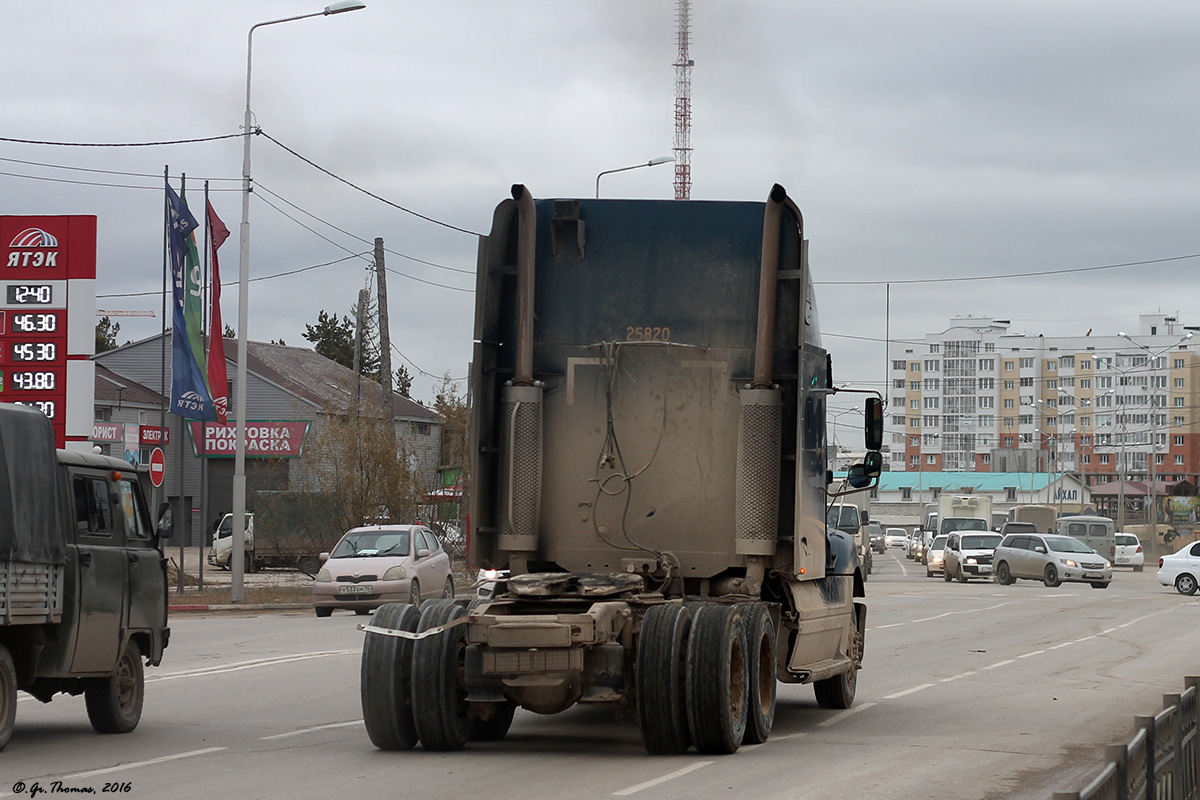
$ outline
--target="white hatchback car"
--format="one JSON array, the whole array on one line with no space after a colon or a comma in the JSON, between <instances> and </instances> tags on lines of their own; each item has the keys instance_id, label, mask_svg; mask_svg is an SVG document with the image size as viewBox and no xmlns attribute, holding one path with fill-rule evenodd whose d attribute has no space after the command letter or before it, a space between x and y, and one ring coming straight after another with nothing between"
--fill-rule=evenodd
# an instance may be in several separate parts
<instances>
[{"instance_id":1,"label":"white hatchback car","mask_svg":"<svg viewBox=\"0 0 1200 800\"><path fill-rule=\"evenodd\" d=\"M905 548L907 544L908 533L904 528L896 527L890 527L885 530L885 544L887 548L896 547Z\"/></svg>"},{"instance_id":2,"label":"white hatchback car","mask_svg":"<svg viewBox=\"0 0 1200 800\"><path fill-rule=\"evenodd\" d=\"M1190 542L1174 553L1160 558L1157 579L1159 583L1165 586L1174 586L1180 594L1191 595L1196 593L1200 578L1200 542Z\"/></svg>"},{"instance_id":3,"label":"white hatchback car","mask_svg":"<svg viewBox=\"0 0 1200 800\"><path fill-rule=\"evenodd\" d=\"M1113 562L1114 566L1121 566L1132 567L1134 572L1141 572L1144 568L1144 549L1136 535L1118 532L1115 536L1115 550Z\"/></svg>"},{"instance_id":4,"label":"white hatchback car","mask_svg":"<svg viewBox=\"0 0 1200 800\"><path fill-rule=\"evenodd\" d=\"M407 602L417 606L422 599L433 597L454 598L454 587L450 557L432 531L422 525L375 525L351 529L346 532L330 554L321 554L323 565L313 581L313 600L316 616L325 618L338 608L355 610L359 614L366 614L388 602Z\"/></svg>"}]
</instances>

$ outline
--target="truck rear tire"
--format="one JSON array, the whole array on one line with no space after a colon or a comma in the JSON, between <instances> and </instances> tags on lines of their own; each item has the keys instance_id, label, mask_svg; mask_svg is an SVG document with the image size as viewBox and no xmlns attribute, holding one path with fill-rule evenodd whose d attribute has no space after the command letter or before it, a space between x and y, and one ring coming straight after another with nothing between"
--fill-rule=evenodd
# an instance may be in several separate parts
<instances>
[{"instance_id":1,"label":"truck rear tire","mask_svg":"<svg viewBox=\"0 0 1200 800\"><path fill-rule=\"evenodd\" d=\"M707 754L730 754L738 749L744 736L747 722L746 622L734 606L715 604L702 605L695 614L686 661L688 726L698 751Z\"/></svg>"},{"instance_id":2,"label":"truck rear tire","mask_svg":"<svg viewBox=\"0 0 1200 800\"><path fill-rule=\"evenodd\" d=\"M638 709L645 750L651 754L683 754L691 745L686 697L688 639L692 624L692 612L677 603L652 606L643 619L637 650L636 675Z\"/></svg>"},{"instance_id":3,"label":"truck rear tire","mask_svg":"<svg viewBox=\"0 0 1200 800\"><path fill-rule=\"evenodd\" d=\"M17 685L15 668L11 655L5 646L0 645L0 751L4 750L14 729L17 700Z\"/></svg>"},{"instance_id":4,"label":"truck rear tire","mask_svg":"<svg viewBox=\"0 0 1200 800\"><path fill-rule=\"evenodd\" d=\"M855 698L858 668L856 663L848 672L827 679L815 681L813 685L817 702L822 708L835 709L846 709L851 707ZM861 660L862 650L863 634L859 629L857 613L852 610L851 619L850 644L852 659L857 662Z\"/></svg>"},{"instance_id":5,"label":"truck rear tire","mask_svg":"<svg viewBox=\"0 0 1200 800\"><path fill-rule=\"evenodd\" d=\"M360 694L365 726L372 743L381 750L394 751L413 749L418 740L412 706L412 640L367 633L363 647L360 675ZM383 605L375 612L372 623L376 627L414 632L419 624L420 613L410 604L391 603Z\"/></svg>"},{"instance_id":6,"label":"truck rear tire","mask_svg":"<svg viewBox=\"0 0 1200 800\"><path fill-rule=\"evenodd\" d=\"M428 638L414 642L412 662L413 712L419 739L425 750L446 751L461 749L468 741L471 727L467 714L466 688L460 682L464 667L464 627L460 625ZM466 610L453 600L436 599L428 601L422 607L418 632L441 626L467 614Z\"/></svg>"},{"instance_id":7,"label":"truck rear tire","mask_svg":"<svg viewBox=\"0 0 1200 800\"><path fill-rule=\"evenodd\" d=\"M128 733L135 729L140 719L144 698L144 671L141 652L134 641L128 640L113 675L105 678L87 679L85 689L85 704L90 723L97 733Z\"/></svg>"},{"instance_id":8,"label":"truck rear tire","mask_svg":"<svg viewBox=\"0 0 1200 800\"><path fill-rule=\"evenodd\" d=\"M298 570L308 575L315 575L320 568L320 562L318 558L310 555L301 557L297 563Z\"/></svg>"},{"instance_id":9,"label":"truck rear tire","mask_svg":"<svg viewBox=\"0 0 1200 800\"><path fill-rule=\"evenodd\" d=\"M771 731L776 710L776 654L777 632L773 621L766 605L762 603L750 603L741 607L746 620L748 664L748 719L743 744L757 744L766 742Z\"/></svg>"}]
</instances>

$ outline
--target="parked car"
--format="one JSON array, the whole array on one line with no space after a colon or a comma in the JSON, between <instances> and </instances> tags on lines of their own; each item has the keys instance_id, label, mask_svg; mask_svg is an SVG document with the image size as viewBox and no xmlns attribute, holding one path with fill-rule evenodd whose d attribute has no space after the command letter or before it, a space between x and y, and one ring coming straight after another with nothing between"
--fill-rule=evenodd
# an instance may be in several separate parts
<instances>
[{"instance_id":1,"label":"parked car","mask_svg":"<svg viewBox=\"0 0 1200 800\"><path fill-rule=\"evenodd\" d=\"M356 528L345 533L332 552L320 556L323 563L313 582L313 601L317 617L329 617L336 608L350 609L366 615L386 602L405 602L418 606L422 599L433 597L453 598L454 589L450 557L431 530L421 525L376 525Z\"/></svg>"},{"instance_id":2,"label":"parked car","mask_svg":"<svg viewBox=\"0 0 1200 800\"><path fill-rule=\"evenodd\" d=\"M936 573L940 573L944 572L944 548L948 535L940 534L934 538L925 554L926 572L926 577L932 577Z\"/></svg>"},{"instance_id":3,"label":"parked car","mask_svg":"<svg viewBox=\"0 0 1200 800\"><path fill-rule=\"evenodd\" d=\"M1112 567L1109 561L1074 537L1054 534L1009 534L994 552L995 581L1004 585L1013 584L1017 578L1042 580L1047 587L1055 587L1064 582L1088 582L1093 588L1104 589L1110 585L1112 578Z\"/></svg>"},{"instance_id":4,"label":"parked car","mask_svg":"<svg viewBox=\"0 0 1200 800\"><path fill-rule=\"evenodd\" d=\"M879 522L871 521L869 524L869 539L871 548L874 552L882 554L886 549L884 532Z\"/></svg>"},{"instance_id":5,"label":"parked car","mask_svg":"<svg viewBox=\"0 0 1200 800\"><path fill-rule=\"evenodd\" d=\"M1160 558L1157 579L1159 583L1165 586L1174 586L1180 594L1189 595L1195 594L1200 580L1200 542L1192 542L1185 545L1174 553Z\"/></svg>"},{"instance_id":6,"label":"parked car","mask_svg":"<svg viewBox=\"0 0 1200 800\"><path fill-rule=\"evenodd\" d=\"M1125 566L1132 567L1134 572L1141 572L1144 568L1144 550L1138 537L1132 534L1124 533L1115 533L1115 553L1113 561L1114 566Z\"/></svg>"},{"instance_id":7,"label":"parked car","mask_svg":"<svg viewBox=\"0 0 1200 800\"><path fill-rule=\"evenodd\" d=\"M905 548L908 536L906 529L895 527L890 527L885 530L885 546L888 548L896 547Z\"/></svg>"},{"instance_id":8,"label":"parked car","mask_svg":"<svg viewBox=\"0 0 1200 800\"><path fill-rule=\"evenodd\" d=\"M999 533L967 531L957 531L949 534L943 550L943 576L947 582L955 578L963 584L973 577L984 578L992 576L993 552L1002 539Z\"/></svg>"}]
</instances>

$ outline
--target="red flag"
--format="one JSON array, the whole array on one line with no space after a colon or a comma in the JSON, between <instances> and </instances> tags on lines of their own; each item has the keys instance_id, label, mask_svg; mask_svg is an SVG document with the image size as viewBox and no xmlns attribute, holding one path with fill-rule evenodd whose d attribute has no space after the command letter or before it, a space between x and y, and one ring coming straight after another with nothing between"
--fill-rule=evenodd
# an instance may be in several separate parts
<instances>
[{"instance_id":1,"label":"red flag","mask_svg":"<svg viewBox=\"0 0 1200 800\"><path fill-rule=\"evenodd\" d=\"M217 250L229 236L229 231L216 214L210 202L206 204L210 234L212 281L209 347L207 362L207 376L212 397L216 423L225 423L229 404L226 363L224 352L223 334L224 330L220 307L220 296L221 286L218 263Z\"/></svg>"}]
</instances>

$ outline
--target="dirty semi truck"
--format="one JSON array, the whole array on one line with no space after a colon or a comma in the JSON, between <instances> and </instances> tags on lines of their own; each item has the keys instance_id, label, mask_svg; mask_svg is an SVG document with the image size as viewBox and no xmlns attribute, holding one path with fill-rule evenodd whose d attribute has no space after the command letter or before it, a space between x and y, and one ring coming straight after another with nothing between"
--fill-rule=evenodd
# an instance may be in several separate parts
<instances>
[{"instance_id":1,"label":"dirty semi truck","mask_svg":"<svg viewBox=\"0 0 1200 800\"><path fill-rule=\"evenodd\" d=\"M831 475L827 470L826 399L833 390L830 358L822 347L800 211L778 185L765 203L535 199L519 184L497 210L479 251L471 390L473 400L468 555L473 565L500 570L501 579L488 599L385 605L367 627L361 666L362 705L369 737L381 749L452 750L505 735L517 707L552 715L580 702L638 716L646 751L724 753L767 739L775 716L777 683L812 683L821 707L846 708L852 704L864 648L863 577L851 536L825 525ZM880 471L881 402L866 399L868 457L850 470L852 485L864 491Z\"/></svg>"}]
</instances>

